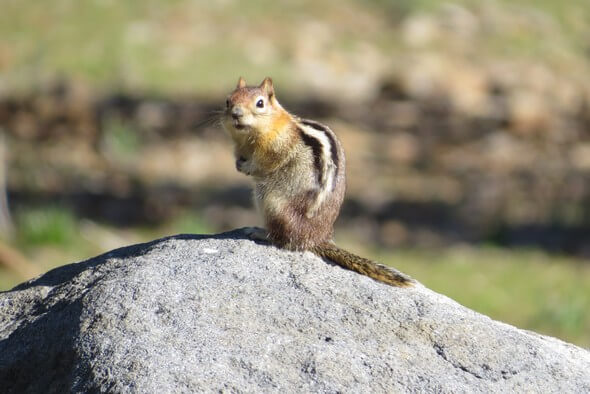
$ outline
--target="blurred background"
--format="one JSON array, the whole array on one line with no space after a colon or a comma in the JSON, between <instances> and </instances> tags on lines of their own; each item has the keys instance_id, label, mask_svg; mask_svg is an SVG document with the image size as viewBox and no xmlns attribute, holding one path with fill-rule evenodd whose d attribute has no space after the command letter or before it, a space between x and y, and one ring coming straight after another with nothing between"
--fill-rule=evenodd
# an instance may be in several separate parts
<instances>
[{"instance_id":1,"label":"blurred background","mask_svg":"<svg viewBox=\"0 0 590 394\"><path fill-rule=\"evenodd\" d=\"M218 111L241 75L252 85L272 75L279 98L288 111L326 123L340 136L347 154L348 192L336 232L338 244L406 271L431 288L494 318L590 348L590 1L516 0L438 2L433 0L215 1L96 0L92 1L53 0L47 2L0 0L0 291L55 267L88 258L114 248L177 233L209 233L260 224L250 201L250 180L235 171L230 141L218 124Z\"/></svg>"}]
</instances>

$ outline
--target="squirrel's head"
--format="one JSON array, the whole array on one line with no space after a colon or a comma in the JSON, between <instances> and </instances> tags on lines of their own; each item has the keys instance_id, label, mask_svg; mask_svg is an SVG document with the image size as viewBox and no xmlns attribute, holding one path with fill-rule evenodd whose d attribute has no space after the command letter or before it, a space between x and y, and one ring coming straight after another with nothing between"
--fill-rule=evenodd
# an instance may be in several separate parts
<instances>
[{"instance_id":1,"label":"squirrel's head","mask_svg":"<svg viewBox=\"0 0 590 394\"><path fill-rule=\"evenodd\" d=\"M235 90L227 97L224 121L225 128L232 128L238 130L248 130L252 128L264 128L264 125L272 121L272 118L281 107L275 97L273 83L271 78L267 77L257 86L247 86L244 79L240 76Z\"/></svg>"}]
</instances>

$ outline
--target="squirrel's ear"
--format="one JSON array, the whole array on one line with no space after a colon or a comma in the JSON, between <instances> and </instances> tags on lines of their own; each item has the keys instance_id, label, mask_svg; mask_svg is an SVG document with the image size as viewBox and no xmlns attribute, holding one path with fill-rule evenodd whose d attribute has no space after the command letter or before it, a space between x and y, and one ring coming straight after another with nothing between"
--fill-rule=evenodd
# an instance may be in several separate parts
<instances>
[{"instance_id":1,"label":"squirrel's ear","mask_svg":"<svg viewBox=\"0 0 590 394\"><path fill-rule=\"evenodd\" d=\"M238 81L236 89L237 88L242 88L246 87L246 83L243 77L240 76L239 80Z\"/></svg>"},{"instance_id":2,"label":"squirrel's ear","mask_svg":"<svg viewBox=\"0 0 590 394\"><path fill-rule=\"evenodd\" d=\"M262 82L260 85L260 87L269 97L273 95L274 93L274 89L272 80L270 77L266 77Z\"/></svg>"}]
</instances>

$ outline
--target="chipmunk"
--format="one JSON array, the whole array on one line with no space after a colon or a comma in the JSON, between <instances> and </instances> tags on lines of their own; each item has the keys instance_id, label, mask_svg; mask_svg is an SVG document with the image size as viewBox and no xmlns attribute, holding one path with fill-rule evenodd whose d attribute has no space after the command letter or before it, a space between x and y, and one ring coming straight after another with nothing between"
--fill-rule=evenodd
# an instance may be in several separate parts
<instances>
[{"instance_id":1,"label":"chipmunk","mask_svg":"<svg viewBox=\"0 0 590 394\"><path fill-rule=\"evenodd\" d=\"M308 250L341 266L393 286L404 287L412 285L414 281L404 274L368 259L358 256L336 246L332 240L334 223L339 213L345 191L345 159L342 147L334 132L324 125L314 121L302 119L286 111L277 100L271 78L265 78L259 86L246 86L245 80L241 76L235 89L228 97L222 123L234 142L237 170L253 177L255 181L254 197L255 205L265 221L266 230L259 229L250 231L250 238L267 240L277 247L300 251Z\"/></svg>"}]
</instances>

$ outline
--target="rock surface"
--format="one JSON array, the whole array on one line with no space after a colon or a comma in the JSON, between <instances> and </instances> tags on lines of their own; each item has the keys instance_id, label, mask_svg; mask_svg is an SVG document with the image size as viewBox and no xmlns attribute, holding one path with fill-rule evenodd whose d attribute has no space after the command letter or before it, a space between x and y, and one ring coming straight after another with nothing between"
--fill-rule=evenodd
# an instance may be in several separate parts
<instances>
[{"instance_id":1,"label":"rock surface","mask_svg":"<svg viewBox=\"0 0 590 394\"><path fill-rule=\"evenodd\" d=\"M192 391L277 392L590 392L590 352L575 346L501 323L468 309L419 285L409 290L393 288L325 262L311 254L287 252L248 241L240 230L211 237L183 235L119 249L80 263L63 266L0 295L0 386L3 392L188 392Z\"/></svg>"}]
</instances>

